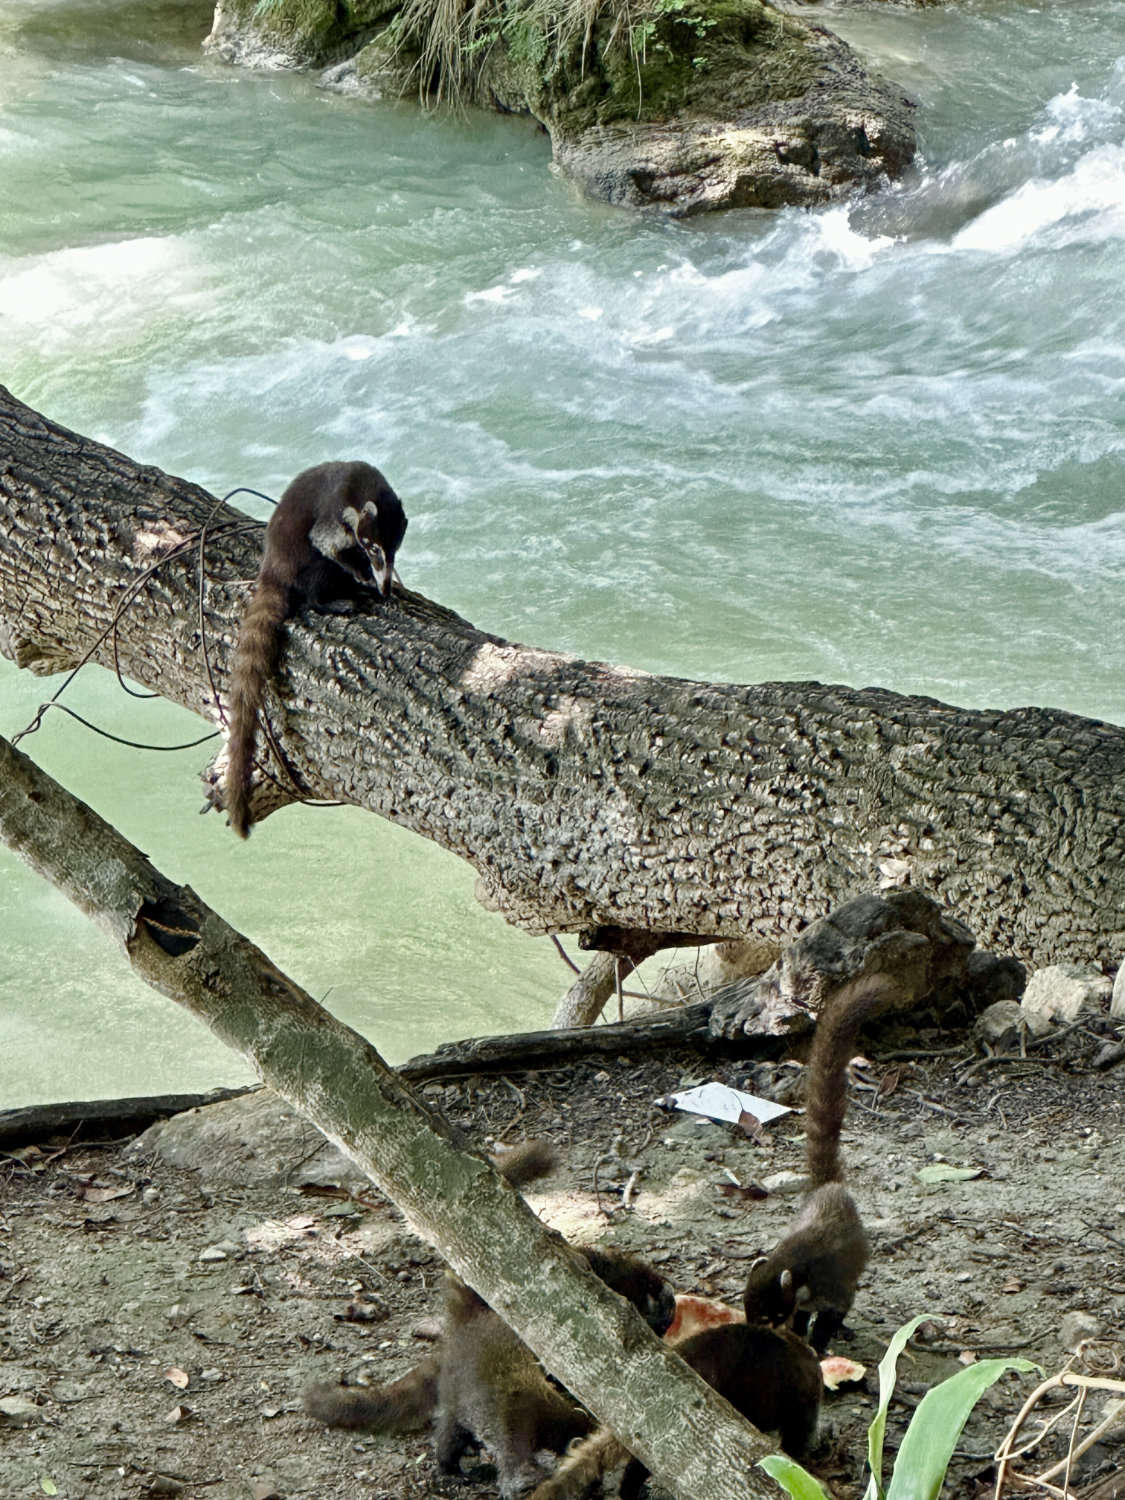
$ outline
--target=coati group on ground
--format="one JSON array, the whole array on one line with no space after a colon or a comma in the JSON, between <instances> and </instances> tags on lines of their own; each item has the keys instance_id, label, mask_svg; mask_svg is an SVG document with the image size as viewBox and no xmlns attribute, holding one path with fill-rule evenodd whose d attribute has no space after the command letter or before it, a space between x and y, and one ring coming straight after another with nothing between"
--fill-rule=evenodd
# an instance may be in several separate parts
<instances>
[{"instance_id":1,"label":"coati group on ground","mask_svg":"<svg viewBox=\"0 0 1125 1500\"><path fill-rule=\"evenodd\" d=\"M745 1320L703 1329L675 1345L677 1353L759 1430L778 1433L782 1448L796 1458L806 1454L815 1439L822 1388L819 1358L844 1321L868 1258L868 1242L854 1202L843 1184L839 1140L847 1102L847 1070L859 1028L883 1009L890 997L889 981L879 976L861 976L838 989L821 1007L807 1074L806 1123L809 1193L790 1231L774 1250L751 1267L745 1293ZM443 1473L459 1474L461 1456L472 1443L486 1446L495 1458L502 1500L531 1494L531 1500L581 1500L602 1476L625 1464L620 1490L623 1500L639 1500L648 1471L606 1428L593 1432L590 1415L550 1383L532 1352L461 1279L447 1272L442 1337L436 1354L391 1385L374 1388L316 1384L305 1393L306 1411L327 1425L378 1432L417 1431L433 1422L438 1464ZM672 1291L655 1270L620 1252L585 1248L580 1251L603 1282L635 1304L658 1336L668 1329L675 1311ZM496 1162L515 1185L524 1185L551 1169L551 1155L541 1142ZM544 1467L545 1456L566 1453L551 1474Z\"/></svg>"},{"instance_id":2,"label":"coati group on ground","mask_svg":"<svg viewBox=\"0 0 1125 1500\"><path fill-rule=\"evenodd\" d=\"M842 1326L868 1258L868 1242L856 1207L842 1180L839 1140L847 1102L847 1069L859 1028L887 1006L891 983L881 975L852 979L826 998L820 1009L807 1077L806 1126L809 1193L788 1235L750 1270L744 1297L745 1320L705 1329L676 1344L679 1355L758 1429L778 1433L783 1449L798 1458L815 1439L822 1388L818 1357ZM452 1475L471 1444L485 1445L496 1459L502 1500L580 1500L604 1473L625 1464L620 1491L624 1500L639 1498L648 1471L606 1428L593 1433L591 1416L550 1381L529 1348L472 1289L449 1271L445 1281L443 1334L437 1352L397 1382L373 1389L316 1384L305 1393L306 1410L328 1426L403 1433L433 1425L439 1468ZM363 462L325 464L303 472L288 486L267 528L262 563L236 642L229 688L229 744L223 799L232 827L245 838L253 820L249 804L257 725L285 620L302 607L345 608L365 590L386 598L407 522L399 499L378 470ZM632 1302L659 1336L668 1329L675 1311L673 1291L655 1270L617 1250L580 1250L605 1284ZM524 1185L550 1170L553 1154L540 1142L496 1161L514 1185ZM542 1459L567 1452L549 1475Z\"/></svg>"}]
</instances>

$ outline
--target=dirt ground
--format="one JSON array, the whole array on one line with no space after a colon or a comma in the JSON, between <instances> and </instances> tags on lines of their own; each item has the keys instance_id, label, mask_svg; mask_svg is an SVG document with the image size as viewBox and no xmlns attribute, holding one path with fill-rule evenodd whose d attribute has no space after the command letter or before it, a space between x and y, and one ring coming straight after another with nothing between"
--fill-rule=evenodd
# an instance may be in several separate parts
<instances>
[{"instance_id":1,"label":"dirt ground","mask_svg":"<svg viewBox=\"0 0 1125 1500\"><path fill-rule=\"evenodd\" d=\"M45 1139L0 1155L0 1497L176 1495L224 1500L452 1495L495 1500L490 1467L479 1461L460 1484L439 1477L426 1439L378 1439L321 1429L301 1412L300 1390L313 1379L385 1380L409 1369L434 1337L441 1263L374 1190L326 1197L322 1185L349 1175L312 1129L262 1094L181 1117L140 1140L88 1144ZM1125 1379L1125 1065L1100 1073L1089 1066L1112 1028L1097 1016L1023 1060L982 1062L961 1034L884 1037L858 1072L846 1140L851 1184L875 1244L842 1351L868 1367L866 1385L827 1397L813 1469L840 1500L862 1495L864 1432L874 1406L875 1368L893 1330L920 1312L931 1320L904 1358L888 1428L888 1458L924 1390L971 1358L1020 1353L1052 1373L1064 1366L1068 1312L1096 1319L1098 1336L1077 1368ZM684 1056L616 1061L425 1086L426 1098L483 1142L547 1137L558 1143L566 1164L529 1197L545 1219L576 1240L602 1239L642 1251L682 1290L739 1301L749 1257L778 1239L795 1207L782 1191L752 1202L728 1190L803 1165L799 1114L770 1125L764 1148L730 1128L655 1110L655 1098L709 1077L784 1097L800 1070L788 1065L713 1064ZM982 1398L960 1441L944 1496L972 1500L993 1492L993 1452L1038 1377L1009 1375ZM1119 1423L1073 1464L1071 1493L1103 1500L1125 1495L1125 1405ZM1069 1417L1019 1469L1039 1474L1067 1450ZM980 1174L926 1186L915 1172L941 1161ZM1091 1391L1081 1429L1089 1432L1120 1394ZM631 1209L621 1209L622 1189L634 1168L643 1170ZM1037 1412L1029 1431L1060 1411L1070 1393ZM348 1319L358 1296L368 1320ZM902 1057L893 1046L942 1055Z\"/></svg>"}]
</instances>

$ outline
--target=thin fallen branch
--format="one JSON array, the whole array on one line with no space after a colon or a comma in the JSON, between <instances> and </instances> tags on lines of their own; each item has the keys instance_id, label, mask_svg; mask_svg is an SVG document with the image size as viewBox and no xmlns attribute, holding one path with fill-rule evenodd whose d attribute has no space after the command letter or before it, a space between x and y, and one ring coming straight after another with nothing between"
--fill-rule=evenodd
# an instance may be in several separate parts
<instances>
[{"instance_id":1,"label":"thin fallen branch","mask_svg":"<svg viewBox=\"0 0 1125 1500\"><path fill-rule=\"evenodd\" d=\"M1120 1422L1121 1412L1115 1409L1080 1443L1077 1439L1077 1432L1087 1394L1092 1388L1125 1394L1125 1381L1079 1374L1067 1368L1044 1381L1030 1394L996 1452L997 1474L994 1495L999 1500L1012 1462L1029 1454L1073 1411L1074 1417L1067 1455L1038 1475L1011 1472L1011 1478L1024 1485L1040 1487L1051 1495L1070 1500L1069 1478L1074 1460L1082 1456L1104 1433ZM1019 1433L1031 1413L1047 1393L1058 1388L1074 1388L1077 1394L1067 1405L1049 1417L1037 1433L1019 1449L1013 1449ZM1063 1488L1059 1489L1049 1482L1061 1473L1065 1475Z\"/></svg>"}]
</instances>

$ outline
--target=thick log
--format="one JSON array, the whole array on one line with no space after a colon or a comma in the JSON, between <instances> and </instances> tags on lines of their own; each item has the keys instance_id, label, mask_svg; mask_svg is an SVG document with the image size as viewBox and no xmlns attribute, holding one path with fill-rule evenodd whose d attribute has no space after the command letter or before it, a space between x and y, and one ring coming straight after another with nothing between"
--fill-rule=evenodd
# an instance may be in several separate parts
<instances>
[{"instance_id":1,"label":"thick log","mask_svg":"<svg viewBox=\"0 0 1125 1500\"><path fill-rule=\"evenodd\" d=\"M713 1055L765 1058L777 1056L783 1044L779 1035L753 1035L731 1028L724 1032L712 1022L713 1011L718 1002L734 1003L734 996L724 989L711 999L688 1006L658 1010L652 1015L604 1025L545 1030L501 1036L474 1038L442 1044L435 1053L417 1056L401 1064L397 1070L401 1077L416 1082L440 1077L565 1067L582 1060L611 1056L648 1054L677 1046Z\"/></svg>"},{"instance_id":2,"label":"thick log","mask_svg":"<svg viewBox=\"0 0 1125 1500\"><path fill-rule=\"evenodd\" d=\"M291 623L268 723L289 771L274 768L282 784L366 807L451 849L480 871L482 899L531 933L577 931L600 926L782 941L856 894L890 882L926 889L972 928L983 945L1037 965L1067 959L1117 964L1125 950L1125 729L1050 709L968 710L879 690L782 683L742 686L670 679L503 642L410 591L358 618L311 617ZM35 671L57 671L90 653L105 665L113 660L106 630L127 588L137 589L117 628L118 657L126 674L214 721L216 710L199 635L195 535L206 520L237 521L204 491L66 431L0 391L0 652ZM210 659L221 696L247 580L257 570L258 532L225 531L207 546L204 610ZM400 567L409 578L409 539Z\"/></svg>"},{"instance_id":3,"label":"thick log","mask_svg":"<svg viewBox=\"0 0 1125 1500\"><path fill-rule=\"evenodd\" d=\"M67 1102L29 1106L0 1112L0 1144L9 1147L17 1144L43 1141L52 1136L64 1136L70 1141L88 1141L93 1134L103 1137L111 1129L119 1136L134 1134L156 1121L190 1109L238 1097L249 1091L248 1087L228 1089L215 1089L205 1092Z\"/></svg>"},{"instance_id":4,"label":"thick log","mask_svg":"<svg viewBox=\"0 0 1125 1500\"><path fill-rule=\"evenodd\" d=\"M681 1500L771 1500L776 1491L754 1464L772 1447L648 1329L636 1311L597 1280L583 1260L537 1219L523 1199L484 1157L460 1148L450 1128L429 1112L365 1039L332 1017L191 891L168 880L127 840L0 738L0 839L67 895L113 939L141 979L194 1014L345 1152L399 1207L416 1230L512 1325L557 1377L625 1440Z\"/></svg>"}]
</instances>

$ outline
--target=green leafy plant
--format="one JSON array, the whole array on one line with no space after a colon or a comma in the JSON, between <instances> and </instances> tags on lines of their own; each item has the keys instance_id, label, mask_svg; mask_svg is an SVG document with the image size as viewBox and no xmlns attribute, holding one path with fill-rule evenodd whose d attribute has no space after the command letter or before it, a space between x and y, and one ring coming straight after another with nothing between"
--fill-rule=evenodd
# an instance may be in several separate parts
<instances>
[{"instance_id":1,"label":"green leafy plant","mask_svg":"<svg viewBox=\"0 0 1125 1500\"><path fill-rule=\"evenodd\" d=\"M884 1490L882 1478L886 1417L896 1384L898 1360L907 1342L925 1317L918 1317L896 1331L878 1368L880 1395L877 1411L868 1429L868 1463L871 1477L863 1500L937 1500L956 1444L971 1411L984 1391L1009 1370L1024 1372L1037 1371L1039 1367L1024 1359L991 1359L972 1364L928 1391L917 1407L898 1452L890 1482ZM829 1500L816 1479L798 1464L783 1455L770 1455L758 1464L796 1500Z\"/></svg>"}]
</instances>

